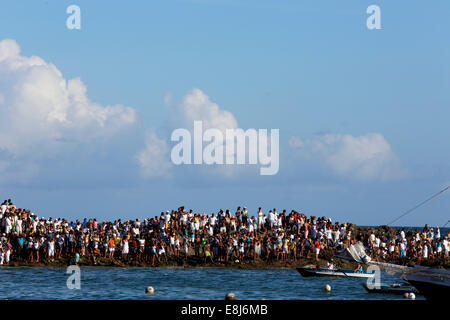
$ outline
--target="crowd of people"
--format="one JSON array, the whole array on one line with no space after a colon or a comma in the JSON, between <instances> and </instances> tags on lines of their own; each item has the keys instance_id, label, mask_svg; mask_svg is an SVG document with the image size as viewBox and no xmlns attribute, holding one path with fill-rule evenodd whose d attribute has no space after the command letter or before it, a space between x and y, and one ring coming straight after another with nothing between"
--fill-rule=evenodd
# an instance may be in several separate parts
<instances>
[{"instance_id":1,"label":"crowd of people","mask_svg":"<svg viewBox=\"0 0 450 320\"><path fill-rule=\"evenodd\" d=\"M278 212L275 208L264 214L261 208L253 215L244 207L238 207L233 214L228 210L220 210L213 214L196 213L183 207L162 213L152 218L128 220L98 221L94 218L89 219L70 221L63 218L39 217L28 209L18 208L9 198L0 205L0 237L1 249L0 264L8 264L12 261L27 261L31 263L50 261L61 258L69 258L71 263L78 263L81 257L85 257L95 264L103 257L121 260L125 263L133 262L157 265L163 262L167 263L168 259L187 260L190 255L205 263L222 263L260 260L269 261L287 261L294 262L301 258L309 258L318 262L323 252L335 252L347 247L355 241L363 241L373 257L386 260L401 257L424 259L435 256L448 257L448 235L441 237L439 231L426 227L423 232L407 240L405 231L401 230L395 239L389 239L377 234L364 237L360 234L355 234L353 224L333 222L330 218L309 216L295 210Z\"/></svg>"},{"instance_id":2,"label":"crowd of people","mask_svg":"<svg viewBox=\"0 0 450 320\"><path fill-rule=\"evenodd\" d=\"M358 236L356 240L362 240L364 245L368 248L369 253L372 259L385 262L388 261L415 261L420 264L422 260L433 259L445 259L449 257L449 249L450 231L442 235L439 227L433 228L425 225L422 231L416 230L407 230L403 229L399 230L395 236L390 238L383 234L378 234L373 232L369 235L363 238Z\"/></svg>"}]
</instances>

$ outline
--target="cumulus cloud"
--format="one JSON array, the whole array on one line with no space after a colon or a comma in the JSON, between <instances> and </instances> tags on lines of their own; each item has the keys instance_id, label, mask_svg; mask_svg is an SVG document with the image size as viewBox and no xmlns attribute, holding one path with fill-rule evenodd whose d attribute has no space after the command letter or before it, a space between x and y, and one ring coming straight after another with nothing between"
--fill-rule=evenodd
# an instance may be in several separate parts
<instances>
[{"instance_id":1,"label":"cumulus cloud","mask_svg":"<svg viewBox=\"0 0 450 320\"><path fill-rule=\"evenodd\" d=\"M212 102L210 97L200 89L194 88L184 96L180 103L173 106L169 106L172 118L171 120L174 128L183 128L188 129L192 133L194 121L202 121L203 131L213 128L221 131L224 138L223 142L214 141L214 145L218 148L223 148L225 144L229 143L226 137L226 129L237 129L238 125L237 120L231 112L222 108L214 102ZM231 165L221 165L220 167L214 166L203 166L201 173L211 176L217 176L222 178L231 179L236 178L243 168L239 166ZM233 152L233 154L226 154L227 158L235 159L237 153Z\"/></svg>"},{"instance_id":2,"label":"cumulus cloud","mask_svg":"<svg viewBox=\"0 0 450 320\"><path fill-rule=\"evenodd\" d=\"M164 139L159 139L154 130L149 130L146 136L145 147L137 155L137 159L142 169L143 177L150 178L169 175L172 164L169 159L169 151L167 143Z\"/></svg>"},{"instance_id":3,"label":"cumulus cloud","mask_svg":"<svg viewBox=\"0 0 450 320\"><path fill-rule=\"evenodd\" d=\"M191 137L193 137L194 121L202 121L202 131L213 128L221 131L224 137L224 142L214 142L218 148L223 148L223 143L226 143L226 129L238 129L237 120L231 112L224 109L210 99L211 98L200 89L195 88L190 91L177 103L172 103L172 97L169 93L164 99L168 107L170 116L169 123L169 127L170 131L180 128L186 129L191 132ZM160 173L157 175L170 175L174 166L170 161L170 155L166 155L168 144L173 144L170 140L170 136L163 139L158 138L153 131L147 139L146 147L139 152L138 157L141 168L145 177L150 178L157 176L153 173ZM200 166L183 166L184 178L188 175L198 177L199 174L205 177L209 176L230 179L237 177L243 166L229 165L204 165ZM235 157L235 153L231 156ZM159 154L163 154L162 158Z\"/></svg>"},{"instance_id":4,"label":"cumulus cloud","mask_svg":"<svg viewBox=\"0 0 450 320\"><path fill-rule=\"evenodd\" d=\"M201 89L194 88L184 96L181 102L173 106L169 106L171 115L171 123L174 128L185 128L192 131L194 122L199 120L203 122L203 129L216 128L220 130L224 133L226 129L234 129L238 128L237 121L232 113L219 107L216 103L212 102L209 96L205 94Z\"/></svg>"},{"instance_id":5,"label":"cumulus cloud","mask_svg":"<svg viewBox=\"0 0 450 320\"><path fill-rule=\"evenodd\" d=\"M20 54L20 48L16 41L11 39L0 41L0 108L1 114L0 137L0 148L3 172L11 170L11 163L24 161L24 165L30 168L30 174L36 174L39 170L33 161L54 156L73 151L74 146L87 145L97 140L105 144L123 128L127 127L136 122L136 113L134 109L120 105L104 106L90 101L87 95L87 88L80 78L66 80L59 69L54 65L37 56L26 57Z\"/></svg>"},{"instance_id":6,"label":"cumulus cloud","mask_svg":"<svg viewBox=\"0 0 450 320\"><path fill-rule=\"evenodd\" d=\"M136 116L134 109L118 105L104 107L89 100L86 93L86 87L79 78L66 80L56 66L36 56L28 57L20 55L20 46L13 40L8 39L0 42L0 109L2 113L2 124L0 128L0 148L15 154L25 152L32 145L40 144L44 147L55 144L59 145L63 139L86 139L94 136L111 134L121 128L135 122Z\"/></svg>"},{"instance_id":7,"label":"cumulus cloud","mask_svg":"<svg viewBox=\"0 0 450 320\"><path fill-rule=\"evenodd\" d=\"M329 170L334 174L341 177L362 181L384 181L401 179L407 175L407 171L402 167L399 159L392 150L390 145L382 135L378 133L370 133L360 136L354 136L347 134L325 134L305 141L298 137L291 137L289 144L296 152L301 159L312 164L319 165Z\"/></svg>"}]
</instances>

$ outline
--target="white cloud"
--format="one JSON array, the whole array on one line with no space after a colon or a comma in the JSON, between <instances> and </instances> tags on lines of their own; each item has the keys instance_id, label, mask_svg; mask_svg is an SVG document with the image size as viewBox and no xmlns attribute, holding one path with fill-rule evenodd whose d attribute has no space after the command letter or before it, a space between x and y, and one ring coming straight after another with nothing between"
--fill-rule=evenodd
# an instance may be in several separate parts
<instances>
[{"instance_id":1,"label":"white cloud","mask_svg":"<svg viewBox=\"0 0 450 320\"><path fill-rule=\"evenodd\" d=\"M289 144L303 160L326 168L334 174L338 176L361 181L384 181L401 179L407 175L407 171L402 167L399 159L392 150L390 145L380 133L370 133L356 137L351 135L329 134L318 136L310 140L305 141L298 137L291 137Z\"/></svg>"},{"instance_id":2,"label":"white cloud","mask_svg":"<svg viewBox=\"0 0 450 320\"><path fill-rule=\"evenodd\" d=\"M202 121L203 132L208 129L214 128L222 132L224 139L222 143L215 143L217 148L222 148L227 144L226 129L238 129L238 124L236 119L230 111L222 109L219 105L211 101L210 97L200 89L194 88L184 96L180 103L170 107L172 119L173 128L184 128L192 132L194 121ZM245 167L241 165L225 165L213 166L203 165L195 169L196 173L208 177L217 177L231 180L239 177ZM225 156L235 159L236 153Z\"/></svg>"},{"instance_id":3,"label":"white cloud","mask_svg":"<svg viewBox=\"0 0 450 320\"><path fill-rule=\"evenodd\" d=\"M86 85L78 78L66 80L56 66L37 56L28 57L20 55L20 48L16 41L9 39L0 41L0 110L1 114L0 137L0 154L2 177L1 182L28 179L39 174L40 162L44 159L60 159L60 155L76 154L90 149L94 152L110 144L122 129L131 127L136 121L136 113L134 109L120 105L108 106L102 106L93 102L88 98ZM16 167L20 162L20 168Z\"/></svg>"},{"instance_id":4,"label":"white cloud","mask_svg":"<svg viewBox=\"0 0 450 320\"><path fill-rule=\"evenodd\" d=\"M145 148L140 151L137 155L137 159L142 169L143 177L150 178L169 175L172 164L169 160L170 157L168 147L166 141L158 138L154 130L149 130L146 137Z\"/></svg>"},{"instance_id":5,"label":"white cloud","mask_svg":"<svg viewBox=\"0 0 450 320\"><path fill-rule=\"evenodd\" d=\"M171 95L169 93L164 99L169 109L170 117L169 122L171 130L181 128L189 130L193 138L194 121L202 121L202 127L203 131L212 128L220 129L225 138L226 129L238 129L237 121L232 113L219 107L219 105L211 101L210 97L198 88L194 88L185 95L179 103L173 104ZM158 138L153 131L147 138L146 147L140 151L137 156L144 176L148 178L165 175L170 175L174 166L172 164L170 158L170 153L167 149L167 145L172 143L167 136L166 140ZM192 166L183 168L183 172L191 174L197 177L199 174L205 176L214 176L227 179L237 178L242 170L242 166L230 165L211 166L205 165L201 166Z\"/></svg>"},{"instance_id":6,"label":"white cloud","mask_svg":"<svg viewBox=\"0 0 450 320\"><path fill-rule=\"evenodd\" d=\"M79 78L66 80L56 66L36 56L28 57L20 55L20 47L14 40L8 39L0 42L0 108L2 115L2 124L0 128L0 148L14 154L26 154L31 146L54 151L57 147L61 147L61 141L67 139L81 141L100 136L106 136L117 131L121 128L135 122L136 114L134 109L118 105L104 107L89 100L86 93L86 87Z\"/></svg>"},{"instance_id":7,"label":"white cloud","mask_svg":"<svg viewBox=\"0 0 450 320\"><path fill-rule=\"evenodd\" d=\"M231 112L220 108L217 104L211 101L209 96L207 96L202 90L195 88L186 94L180 103L173 106L169 106L171 113L171 122L174 128L185 128L192 131L194 121L201 120L203 123L203 129L216 128L220 130L224 133L226 129L234 129L238 128L237 121Z\"/></svg>"},{"instance_id":8,"label":"white cloud","mask_svg":"<svg viewBox=\"0 0 450 320\"><path fill-rule=\"evenodd\" d=\"M288 142L289 144L292 148L300 148L304 146L304 142L303 141L300 137L296 136L292 136L289 140Z\"/></svg>"}]
</instances>

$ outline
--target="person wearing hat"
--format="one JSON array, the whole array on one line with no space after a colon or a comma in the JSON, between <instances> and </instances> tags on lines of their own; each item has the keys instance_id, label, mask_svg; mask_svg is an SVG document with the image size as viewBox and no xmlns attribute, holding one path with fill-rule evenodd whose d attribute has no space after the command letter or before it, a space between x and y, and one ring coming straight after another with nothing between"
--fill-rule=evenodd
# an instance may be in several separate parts
<instances>
[{"instance_id":1,"label":"person wearing hat","mask_svg":"<svg viewBox=\"0 0 450 320\"><path fill-rule=\"evenodd\" d=\"M334 270L335 266L334 268L333 258L332 257L328 263L327 261L327 269L330 270Z\"/></svg>"}]
</instances>

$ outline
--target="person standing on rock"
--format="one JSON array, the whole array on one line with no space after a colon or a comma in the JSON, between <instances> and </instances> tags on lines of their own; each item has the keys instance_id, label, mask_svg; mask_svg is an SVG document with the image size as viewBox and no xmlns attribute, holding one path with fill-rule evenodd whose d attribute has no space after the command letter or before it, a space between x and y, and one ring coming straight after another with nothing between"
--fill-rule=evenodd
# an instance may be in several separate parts
<instances>
[{"instance_id":1,"label":"person standing on rock","mask_svg":"<svg viewBox=\"0 0 450 320\"><path fill-rule=\"evenodd\" d=\"M317 238L314 243L315 247L315 260L318 261L319 261L319 255L321 247L320 243Z\"/></svg>"}]
</instances>

